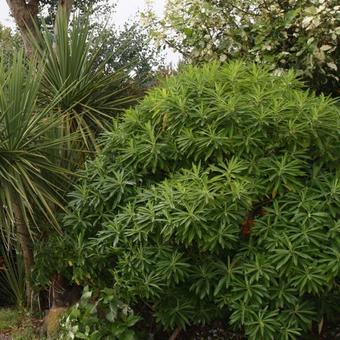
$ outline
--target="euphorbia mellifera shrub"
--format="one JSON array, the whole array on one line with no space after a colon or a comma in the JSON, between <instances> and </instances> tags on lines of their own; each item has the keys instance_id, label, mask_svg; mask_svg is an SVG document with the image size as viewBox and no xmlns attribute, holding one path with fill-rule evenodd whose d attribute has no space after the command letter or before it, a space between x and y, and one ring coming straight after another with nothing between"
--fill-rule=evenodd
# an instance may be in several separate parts
<instances>
[{"instance_id":1,"label":"euphorbia mellifera shrub","mask_svg":"<svg viewBox=\"0 0 340 340\"><path fill-rule=\"evenodd\" d=\"M331 99L303 91L294 74L289 72L281 76L272 75L268 70L240 62L225 64L212 64L201 67L189 67L179 74L166 80L162 86L153 90L136 108L126 111L122 118L114 121L112 128L102 138L103 150L95 160L88 162L84 176L71 196L70 211L65 217L65 229L75 236L74 279L94 285L113 287L130 306L148 311L159 325L166 329L184 328L194 324L208 324L217 319L243 330L249 339L295 339L309 331L313 323L328 319L339 305L340 263L340 220L339 134L340 120L339 109Z\"/></svg>"}]
</instances>

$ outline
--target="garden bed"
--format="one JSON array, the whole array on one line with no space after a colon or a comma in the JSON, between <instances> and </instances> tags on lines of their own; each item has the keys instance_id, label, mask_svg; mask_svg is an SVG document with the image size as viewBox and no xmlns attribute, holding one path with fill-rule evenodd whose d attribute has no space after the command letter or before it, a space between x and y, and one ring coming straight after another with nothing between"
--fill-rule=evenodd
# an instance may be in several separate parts
<instances>
[{"instance_id":1,"label":"garden bed","mask_svg":"<svg viewBox=\"0 0 340 340\"><path fill-rule=\"evenodd\" d=\"M8 308L2 308L0 311L0 340L28 340L43 339L39 336L42 323L42 320L36 318L22 313L14 309Z\"/></svg>"}]
</instances>

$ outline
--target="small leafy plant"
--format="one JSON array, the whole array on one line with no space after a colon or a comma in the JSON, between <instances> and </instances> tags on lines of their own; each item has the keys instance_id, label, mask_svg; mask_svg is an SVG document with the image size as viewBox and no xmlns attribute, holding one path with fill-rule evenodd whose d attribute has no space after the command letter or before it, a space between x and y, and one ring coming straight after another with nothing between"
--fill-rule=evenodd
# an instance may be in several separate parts
<instances>
[{"instance_id":1,"label":"small leafy plant","mask_svg":"<svg viewBox=\"0 0 340 340\"><path fill-rule=\"evenodd\" d=\"M243 329L249 339L294 339L309 332L313 322L321 324L336 313L339 299L340 247L340 179L338 166L340 114L334 100L303 91L293 72L278 76L272 75L267 69L239 62L224 65L212 64L201 67L189 67L178 76L170 78L160 87L153 90L136 108L126 111L123 118L114 120L112 129L102 136L103 151L96 159L87 163L82 179L72 192L69 212L64 219L64 227L73 243L73 252L66 260L73 265L73 279L97 287L114 287L119 297L138 311L148 314L158 326L169 330L197 324L208 324L215 320L224 320L237 329Z\"/></svg>"},{"instance_id":2,"label":"small leafy plant","mask_svg":"<svg viewBox=\"0 0 340 340\"><path fill-rule=\"evenodd\" d=\"M108 339L131 340L135 339L135 333L131 328L140 318L134 315L130 307L121 301L117 297L114 290L108 288L102 291L99 298L95 298L93 293L86 286L79 303L73 306L67 316L62 320L60 339L86 339L90 340L103 339Z\"/></svg>"}]
</instances>

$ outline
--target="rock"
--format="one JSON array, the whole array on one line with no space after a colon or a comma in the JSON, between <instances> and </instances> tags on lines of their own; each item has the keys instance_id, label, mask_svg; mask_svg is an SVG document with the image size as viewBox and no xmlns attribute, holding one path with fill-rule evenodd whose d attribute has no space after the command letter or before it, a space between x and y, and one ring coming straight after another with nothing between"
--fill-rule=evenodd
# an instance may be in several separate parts
<instances>
[{"instance_id":1,"label":"rock","mask_svg":"<svg viewBox=\"0 0 340 340\"><path fill-rule=\"evenodd\" d=\"M57 334L59 330L59 326L61 318L67 309L68 308L60 307L54 307L56 308L51 308L47 313L44 319L42 329L42 335L46 335L48 339L50 339L57 335Z\"/></svg>"}]
</instances>

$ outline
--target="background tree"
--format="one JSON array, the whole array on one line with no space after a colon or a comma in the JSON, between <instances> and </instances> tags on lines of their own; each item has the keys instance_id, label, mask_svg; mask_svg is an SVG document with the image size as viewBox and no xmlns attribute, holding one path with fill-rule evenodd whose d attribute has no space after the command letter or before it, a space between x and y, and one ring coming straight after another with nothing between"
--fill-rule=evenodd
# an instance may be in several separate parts
<instances>
[{"instance_id":1,"label":"background tree","mask_svg":"<svg viewBox=\"0 0 340 340\"><path fill-rule=\"evenodd\" d=\"M0 51L1 49L0 58L0 62L7 66L8 66L13 58L13 55L18 52L18 51L22 46L22 42L20 37L17 33L12 31L11 29L0 24Z\"/></svg>"},{"instance_id":2,"label":"background tree","mask_svg":"<svg viewBox=\"0 0 340 340\"><path fill-rule=\"evenodd\" d=\"M110 0L73 0L73 5L71 11L78 11L78 14L82 15L86 15L93 14L96 18L98 22L104 22L103 18L108 19L112 11L115 7L115 4L110 2ZM57 11L60 7L60 0L40 0L40 15L44 20L47 24L52 26L55 20ZM70 6L70 3L67 5ZM93 24L96 25L96 23Z\"/></svg>"},{"instance_id":3,"label":"background tree","mask_svg":"<svg viewBox=\"0 0 340 340\"><path fill-rule=\"evenodd\" d=\"M148 18L153 24L154 29L153 34L161 43L169 45L182 53L187 62L199 62L213 60L224 61L228 59L240 57L268 65L273 70L280 72L284 69L294 68L310 88L335 96L339 96L340 40L340 8L337 0L297 0L283 1L279 0L225 1L214 0L210 1L202 0L169 0L167 5L165 19L158 21L152 14Z\"/></svg>"},{"instance_id":4,"label":"background tree","mask_svg":"<svg viewBox=\"0 0 340 340\"><path fill-rule=\"evenodd\" d=\"M96 41L92 36L89 17L76 16L69 30L65 13L59 12L56 19L56 23L53 33L45 24L42 32L35 44L36 52L43 64L43 77L40 92L40 99L43 105L50 102L56 96L63 95L56 108L59 113L67 117L65 127L66 131L80 131L88 148L95 144L95 136L110 119L122 109L122 107L133 99L126 94L129 83L129 77L126 71L121 69L106 73L107 64L110 58L102 59L105 42L101 34Z\"/></svg>"},{"instance_id":5,"label":"background tree","mask_svg":"<svg viewBox=\"0 0 340 340\"><path fill-rule=\"evenodd\" d=\"M152 41L147 31L141 25L137 20L131 23L126 23L122 29L117 29L114 25L105 27L100 24L95 26L93 34L104 40L103 45L103 49L98 59L98 63L102 62L106 59L106 71L108 73L119 70L125 70L131 77L135 85L144 87L154 80L156 71L164 66L164 55L158 51Z\"/></svg>"}]
</instances>

